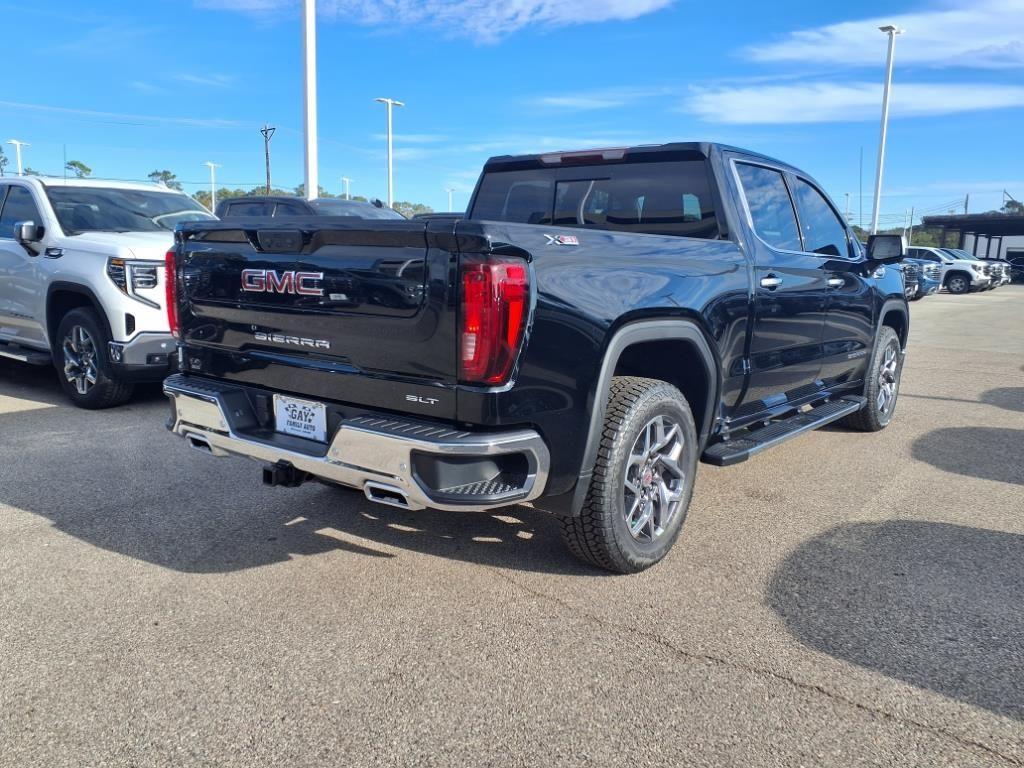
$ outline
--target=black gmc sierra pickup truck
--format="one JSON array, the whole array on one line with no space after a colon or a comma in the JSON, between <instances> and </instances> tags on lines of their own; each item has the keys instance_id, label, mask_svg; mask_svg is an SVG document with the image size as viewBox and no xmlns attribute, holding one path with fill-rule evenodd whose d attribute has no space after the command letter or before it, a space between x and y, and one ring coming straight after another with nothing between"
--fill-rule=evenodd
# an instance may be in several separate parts
<instances>
[{"instance_id":1,"label":"black gmc sierra pickup truck","mask_svg":"<svg viewBox=\"0 0 1024 768\"><path fill-rule=\"evenodd\" d=\"M897 264L906 252L901 237L876 236L864 250L818 183L798 169L764 156L714 143L679 144L496 158L486 164L465 216L400 222L324 218L246 219L182 224L167 262L171 327L179 340L180 371L164 383L172 408L169 428L198 450L259 460L268 485L294 486L313 479L361 490L370 500L407 509L479 510L524 502L562 517L565 543L574 554L604 569L633 573L660 561L678 537L691 497L698 460L727 466L803 432L840 420L853 429L876 431L888 425L896 404L910 318Z\"/></svg>"}]
</instances>

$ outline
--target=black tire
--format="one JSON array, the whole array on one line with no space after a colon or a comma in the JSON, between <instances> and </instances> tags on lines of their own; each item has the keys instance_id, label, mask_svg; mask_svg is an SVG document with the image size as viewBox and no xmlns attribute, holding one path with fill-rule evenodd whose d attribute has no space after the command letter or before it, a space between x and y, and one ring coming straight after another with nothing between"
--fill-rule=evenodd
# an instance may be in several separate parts
<instances>
[{"instance_id":1,"label":"black tire","mask_svg":"<svg viewBox=\"0 0 1024 768\"><path fill-rule=\"evenodd\" d=\"M910 296L910 301L918 301L924 298L924 294L917 292L919 293L915 293L911 298Z\"/></svg>"},{"instance_id":2,"label":"black tire","mask_svg":"<svg viewBox=\"0 0 1024 768\"><path fill-rule=\"evenodd\" d=\"M67 313L60 321L54 341L53 354L60 382L66 394L76 406L87 409L101 409L113 407L128 402L133 392L133 385L117 377L109 361L107 351L109 338L104 325L93 310L86 308L77 308ZM84 382L85 392L79 390L79 379ZM79 365L72 364L71 359L82 361ZM69 380L69 376L76 374L75 380ZM85 335L76 335L79 328Z\"/></svg>"},{"instance_id":3,"label":"black tire","mask_svg":"<svg viewBox=\"0 0 1024 768\"><path fill-rule=\"evenodd\" d=\"M878 335L873 352L864 392L867 402L861 410L846 417L843 422L845 426L861 431L874 432L882 430L890 423L897 404L903 363L903 359L899 337L895 330L888 326L883 326ZM887 369L889 350L895 351L895 369L885 379L893 378L891 396L886 398L884 409L881 398L883 386L883 369Z\"/></svg>"},{"instance_id":4,"label":"black tire","mask_svg":"<svg viewBox=\"0 0 1024 768\"><path fill-rule=\"evenodd\" d=\"M946 278L946 287L949 292L953 294L960 295L970 292L971 288L970 278L960 273L953 273Z\"/></svg>"},{"instance_id":5,"label":"black tire","mask_svg":"<svg viewBox=\"0 0 1024 768\"><path fill-rule=\"evenodd\" d=\"M677 539L689 507L699 453L695 423L688 403L678 388L659 380L631 377L615 377L612 384L601 440L589 490L580 515L562 520L562 540L576 557L604 569L620 573L635 573L654 565L664 557ZM676 434L679 442L670 442L672 459L668 456L657 460L647 469L648 460L636 463L634 451L640 441L658 433L660 422L661 436ZM635 524L647 514L651 520L634 535L627 520L627 498L631 510L636 510ZM638 493L627 490L627 481L632 478L631 485ZM662 488L671 496L662 496L657 492ZM669 469L670 465L677 467L678 474ZM662 500L673 497L667 505Z\"/></svg>"}]
</instances>

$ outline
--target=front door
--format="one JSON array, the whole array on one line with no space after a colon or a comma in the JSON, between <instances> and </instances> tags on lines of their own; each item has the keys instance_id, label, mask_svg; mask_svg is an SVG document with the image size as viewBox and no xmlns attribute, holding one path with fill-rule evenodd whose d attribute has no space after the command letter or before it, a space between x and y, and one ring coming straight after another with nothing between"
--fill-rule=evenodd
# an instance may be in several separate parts
<instances>
[{"instance_id":1,"label":"front door","mask_svg":"<svg viewBox=\"0 0 1024 768\"><path fill-rule=\"evenodd\" d=\"M862 259L851 234L827 196L809 180L798 176L791 178L791 186L798 214L804 251L810 256L817 259L825 277L828 290L827 318L823 328L821 377L826 387L844 385L862 380L873 346L875 329L873 295L870 276L864 274L860 266Z\"/></svg>"},{"instance_id":2,"label":"front door","mask_svg":"<svg viewBox=\"0 0 1024 768\"><path fill-rule=\"evenodd\" d=\"M784 171L764 165L736 161L735 166L753 236L749 241L754 258L754 323L749 352L750 368L748 388L742 403L733 415L738 420L784 404L818 388L822 359L822 339L829 294L828 273L822 268L823 258L804 252L794 207Z\"/></svg>"}]
</instances>

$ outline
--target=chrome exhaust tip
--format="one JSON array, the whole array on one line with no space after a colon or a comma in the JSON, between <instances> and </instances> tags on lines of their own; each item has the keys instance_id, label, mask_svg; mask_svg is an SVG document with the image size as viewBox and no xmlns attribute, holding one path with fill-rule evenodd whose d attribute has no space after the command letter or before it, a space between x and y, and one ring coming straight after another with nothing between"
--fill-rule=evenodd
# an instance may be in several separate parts
<instances>
[{"instance_id":1,"label":"chrome exhaust tip","mask_svg":"<svg viewBox=\"0 0 1024 768\"><path fill-rule=\"evenodd\" d=\"M410 503L405 492L393 486L383 484L371 481L364 483L363 489L366 496L370 501L409 510L418 508Z\"/></svg>"}]
</instances>

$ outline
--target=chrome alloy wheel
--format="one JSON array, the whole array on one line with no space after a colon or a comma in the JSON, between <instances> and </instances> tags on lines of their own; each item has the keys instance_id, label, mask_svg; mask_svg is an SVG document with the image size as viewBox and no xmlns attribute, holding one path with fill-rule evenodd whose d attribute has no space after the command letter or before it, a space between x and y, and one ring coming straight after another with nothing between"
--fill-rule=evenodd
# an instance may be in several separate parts
<instances>
[{"instance_id":1,"label":"chrome alloy wheel","mask_svg":"<svg viewBox=\"0 0 1024 768\"><path fill-rule=\"evenodd\" d=\"M686 479L681 462L684 449L683 430L668 417L659 415L650 420L641 431L632 448L628 459L624 484L624 518L630 533L635 540L651 542L663 534L678 513L684 492Z\"/></svg>"},{"instance_id":2,"label":"chrome alloy wheel","mask_svg":"<svg viewBox=\"0 0 1024 768\"><path fill-rule=\"evenodd\" d=\"M949 280L948 287L951 292L956 293L962 293L967 291L968 285L965 278L958 276L954 276Z\"/></svg>"},{"instance_id":3,"label":"chrome alloy wheel","mask_svg":"<svg viewBox=\"0 0 1024 768\"><path fill-rule=\"evenodd\" d=\"M890 416L897 396L899 381L899 366L900 360L899 343L894 338L886 347L878 379L879 387L876 403L879 412L884 416Z\"/></svg>"},{"instance_id":4,"label":"chrome alloy wheel","mask_svg":"<svg viewBox=\"0 0 1024 768\"><path fill-rule=\"evenodd\" d=\"M87 395L91 389L96 384L98 375L95 358L97 353L94 341L86 329L78 324L71 327L62 344L64 359L64 374L67 381L75 386L78 395Z\"/></svg>"}]
</instances>

